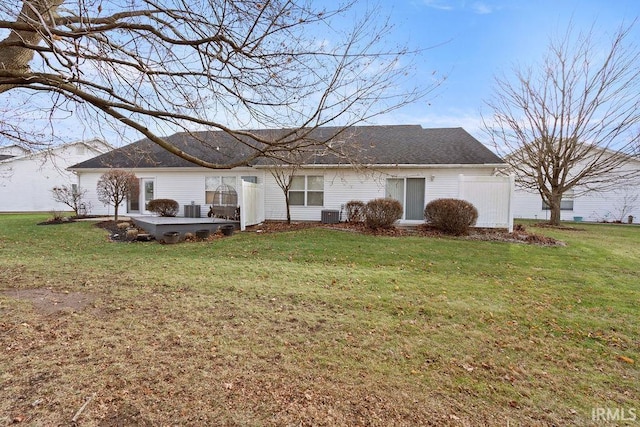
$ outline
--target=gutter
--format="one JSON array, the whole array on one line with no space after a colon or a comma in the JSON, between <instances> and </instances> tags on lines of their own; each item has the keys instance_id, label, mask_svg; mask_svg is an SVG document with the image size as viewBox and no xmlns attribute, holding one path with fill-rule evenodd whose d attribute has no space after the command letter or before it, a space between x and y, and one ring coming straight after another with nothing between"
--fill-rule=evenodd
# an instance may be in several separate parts
<instances>
[{"instance_id":1,"label":"gutter","mask_svg":"<svg viewBox=\"0 0 640 427\"><path fill-rule=\"evenodd\" d=\"M364 168L368 169L383 168L405 169L426 168L453 169L465 169L482 167L491 168L507 168L509 164L503 163L484 163L480 164L364 164L360 165L342 164L307 164L298 166L301 168L319 168L323 169L336 168ZM269 169L274 167L273 165L269 166L259 165L255 165L255 169ZM276 165L276 166L285 168L290 166L288 165Z\"/></svg>"},{"instance_id":2,"label":"gutter","mask_svg":"<svg viewBox=\"0 0 640 427\"><path fill-rule=\"evenodd\" d=\"M365 164L361 165L341 164L308 164L300 165L297 167L308 169L329 169L333 168L344 169L413 169L419 168L440 169L468 169L482 167L500 169L507 168L509 164L503 163L484 163L480 164ZM136 167L126 167L110 168L106 167L100 168L67 168L67 170L78 172L106 172L115 169L120 169L145 172L149 171L160 172L183 171L187 172L210 171L235 171L244 170L248 171L256 169L270 169L274 167L287 168L291 165L256 165L254 166L246 166L229 169L211 169L198 166L192 167L146 167L142 168Z\"/></svg>"}]
</instances>

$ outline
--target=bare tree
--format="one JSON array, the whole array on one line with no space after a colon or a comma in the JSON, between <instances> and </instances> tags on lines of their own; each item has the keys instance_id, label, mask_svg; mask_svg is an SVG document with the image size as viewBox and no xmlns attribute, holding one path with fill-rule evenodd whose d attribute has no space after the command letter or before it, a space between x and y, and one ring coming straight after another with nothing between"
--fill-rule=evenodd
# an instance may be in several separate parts
<instances>
[{"instance_id":1,"label":"bare tree","mask_svg":"<svg viewBox=\"0 0 640 427\"><path fill-rule=\"evenodd\" d=\"M573 188L576 196L591 191L602 191L624 185L637 176L639 172L622 167L630 160L633 148L639 140L637 129L640 118L640 52L629 42L631 27L621 27L603 49L596 43L593 29L574 36L571 27L562 38L550 41L545 59L535 68L514 68L514 79L496 78L496 94L487 104L492 112L491 119L485 119L485 127L499 153L505 157L515 174L517 184L524 189L538 192L550 209L550 223L556 225L560 222L561 200L564 193Z\"/></svg>"},{"instance_id":2,"label":"bare tree","mask_svg":"<svg viewBox=\"0 0 640 427\"><path fill-rule=\"evenodd\" d=\"M0 42L0 92L32 97L27 104L35 109L64 112L90 120L96 129L109 123L115 128L129 127L173 153L198 165L213 168L228 168L245 164L258 157L279 158L285 153L325 145L327 141L315 141L305 136L316 127L332 124L346 127L365 121L420 99L439 84L438 80L421 81L409 90L400 87L412 79L414 53L403 47L389 46L386 41L392 27L384 19L380 25L380 10L355 8L357 0L349 0L330 9L319 9L307 0L3 0L0 6L0 28L7 35ZM243 159L211 164L197 154L179 149L162 137L180 131L204 130L224 130L236 137L238 145L250 147ZM24 141L27 126L0 118L0 135ZM229 123L237 123L236 128L292 128L289 132L269 140L247 130L234 130ZM0 114L12 110L0 108Z\"/></svg>"},{"instance_id":3,"label":"bare tree","mask_svg":"<svg viewBox=\"0 0 640 427\"><path fill-rule=\"evenodd\" d=\"M290 206L291 208L290 192L296 175L306 164L323 163L348 165L352 168L364 174L371 159L364 144L368 141L363 140L359 128L332 128L316 129L301 136L301 141L311 140L306 146L297 150L287 150L280 153L277 158L267 159L268 169L277 184L283 192L285 199L287 223L291 222ZM316 144L321 140L322 144Z\"/></svg>"},{"instance_id":4,"label":"bare tree","mask_svg":"<svg viewBox=\"0 0 640 427\"><path fill-rule=\"evenodd\" d=\"M73 210L76 216L80 216L80 211L84 210L86 214L86 209L82 209L83 206L87 207L83 201L87 191L84 189L79 189L74 186L61 185L63 186L57 186L52 189L53 197L54 201L65 204Z\"/></svg>"},{"instance_id":5,"label":"bare tree","mask_svg":"<svg viewBox=\"0 0 640 427\"><path fill-rule=\"evenodd\" d=\"M615 218L618 222L624 222L633 211L637 208L640 195L635 191L635 187L629 188L629 187L621 190L621 193L619 197L617 197L612 207Z\"/></svg>"},{"instance_id":6,"label":"bare tree","mask_svg":"<svg viewBox=\"0 0 640 427\"><path fill-rule=\"evenodd\" d=\"M290 203L290 194L289 192L293 183L293 179L299 169L300 169L302 162L295 162L285 165L275 165L269 168L270 173L283 192L285 200L287 223L291 224Z\"/></svg>"},{"instance_id":7,"label":"bare tree","mask_svg":"<svg viewBox=\"0 0 640 427\"><path fill-rule=\"evenodd\" d=\"M137 178L134 173L118 169L114 169L103 174L98 181L97 186L97 190L98 200L106 204L114 207L114 220L118 221L118 214L119 206L128 198L138 193L139 183Z\"/></svg>"}]
</instances>

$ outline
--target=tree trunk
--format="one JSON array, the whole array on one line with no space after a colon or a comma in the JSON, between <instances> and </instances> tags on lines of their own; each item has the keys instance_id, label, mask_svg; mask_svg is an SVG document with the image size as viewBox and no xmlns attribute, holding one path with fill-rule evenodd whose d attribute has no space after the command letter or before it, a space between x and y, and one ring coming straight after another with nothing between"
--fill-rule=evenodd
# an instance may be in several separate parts
<instances>
[{"instance_id":1,"label":"tree trunk","mask_svg":"<svg viewBox=\"0 0 640 427\"><path fill-rule=\"evenodd\" d=\"M115 203L114 206L114 221L118 222L118 213L119 203Z\"/></svg>"},{"instance_id":2,"label":"tree trunk","mask_svg":"<svg viewBox=\"0 0 640 427\"><path fill-rule=\"evenodd\" d=\"M549 202L550 212L550 217L549 224L555 226L559 226L561 218L561 206L562 194L552 194Z\"/></svg>"},{"instance_id":3,"label":"tree trunk","mask_svg":"<svg viewBox=\"0 0 640 427\"><path fill-rule=\"evenodd\" d=\"M286 191L285 194L286 208L287 220L287 224L291 224L290 205L289 197L288 195L288 191Z\"/></svg>"},{"instance_id":4,"label":"tree trunk","mask_svg":"<svg viewBox=\"0 0 640 427\"><path fill-rule=\"evenodd\" d=\"M42 40L42 34L34 29L31 31L22 30L18 31L12 30L6 38L0 41L0 69L11 71L18 73L23 73L29 71L29 64L33 58L34 54L33 49L14 45L22 43L31 46L38 45ZM26 24L36 26L51 24L57 9L63 2L63 0L37 0L26 3L23 3L22 9L16 20L16 23ZM12 84L0 84L0 93L7 91L18 85Z\"/></svg>"}]
</instances>

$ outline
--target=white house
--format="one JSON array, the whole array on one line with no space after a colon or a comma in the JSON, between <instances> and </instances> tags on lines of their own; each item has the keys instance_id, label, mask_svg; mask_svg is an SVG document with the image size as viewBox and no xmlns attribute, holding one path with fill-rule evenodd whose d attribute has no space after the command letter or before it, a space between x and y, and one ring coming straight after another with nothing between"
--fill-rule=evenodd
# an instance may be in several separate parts
<instances>
[{"instance_id":1,"label":"white house","mask_svg":"<svg viewBox=\"0 0 640 427\"><path fill-rule=\"evenodd\" d=\"M509 207L511 187L507 178L494 176L498 170L507 166L501 159L461 128L425 129L417 125L357 126L340 135L367 159L356 169L332 156L315 156L297 169L290 192L292 220L320 221L327 211L340 215L349 200L368 201L375 198L390 197L398 199L404 206L403 223L422 222L425 205L431 200L446 197L458 197L466 191L466 198L479 205L488 200L491 206L480 208L478 226L510 227ZM140 193L128 200L122 212L131 215L148 214L144 208L151 199L166 198L176 200L181 206L181 215L191 216L196 205L200 216L205 216L211 204L214 191L223 183L233 187L239 194L240 211L247 211L243 182L260 187L251 209L262 211L261 219L276 220L287 219L284 194L270 171L272 167L263 159L229 170L213 170L197 166L170 153L145 139L70 167L78 176L78 186L88 191L94 214L112 214L113 208L99 202L95 189L100 176L113 167L134 172L140 180ZM230 161L252 149L235 141L225 133L217 131L199 134L212 148L207 149L201 144L193 144L188 134L179 133L167 139L181 149L213 162ZM314 131L319 137L333 134L338 128L320 128ZM494 190L499 187L501 208L496 210ZM481 184L471 177L483 177Z\"/></svg>"},{"instance_id":2,"label":"white house","mask_svg":"<svg viewBox=\"0 0 640 427\"><path fill-rule=\"evenodd\" d=\"M16 145L10 145L8 146L0 147L0 160L4 160L13 157L25 155L31 153L31 151L23 147Z\"/></svg>"},{"instance_id":3,"label":"white house","mask_svg":"<svg viewBox=\"0 0 640 427\"><path fill-rule=\"evenodd\" d=\"M69 211L69 206L53 201L51 189L56 186L77 184L77 178L72 172L67 170L69 166L94 157L110 150L111 146L101 140L91 140L71 143L36 152L30 152L17 146L3 147L0 151L0 212L6 212Z\"/></svg>"},{"instance_id":4,"label":"white house","mask_svg":"<svg viewBox=\"0 0 640 427\"><path fill-rule=\"evenodd\" d=\"M620 186L597 192L584 192L584 187L578 186L564 194L561 203L561 221L570 221L612 222L616 221L628 222L631 215L635 223L640 222L640 175L635 179L626 179ZM515 218L546 220L550 219L550 212L548 208L543 202L539 193L523 189L519 187L516 179L516 184L513 199L513 213ZM619 177L627 177L640 173L640 159L630 157L629 161L614 172Z\"/></svg>"}]
</instances>

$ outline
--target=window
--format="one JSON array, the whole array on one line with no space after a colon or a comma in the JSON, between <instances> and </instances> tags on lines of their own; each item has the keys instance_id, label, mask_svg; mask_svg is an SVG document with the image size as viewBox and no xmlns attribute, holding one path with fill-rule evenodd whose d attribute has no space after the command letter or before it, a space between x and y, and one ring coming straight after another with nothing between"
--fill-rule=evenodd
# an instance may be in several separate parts
<instances>
[{"instance_id":1,"label":"window","mask_svg":"<svg viewBox=\"0 0 640 427\"><path fill-rule=\"evenodd\" d=\"M563 194L561 201L561 205L560 209L566 211L573 211L574 207L574 190L570 189ZM544 201L542 201L542 210L550 210L549 205Z\"/></svg>"},{"instance_id":2,"label":"window","mask_svg":"<svg viewBox=\"0 0 640 427\"><path fill-rule=\"evenodd\" d=\"M237 181L235 176L209 176L205 178L205 204L213 204L214 193L220 185L225 184L230 186L237 191L236 187Z\"/></svg>"},{"instance_id":3,"label":"window","mask_svg":"<svg viewBox=\"0 0 640 427\"><path fill-rule=\"evenodd\" d=\"M386 180L385 197L394 199L399 201L404 204L404 178L389 178Z\"/></svg>"},{"instance_id":4,"label":"window","mask_svg":"<svg viewBox=\"0 0 640 427\"><path fill-rule=\"evenodd\" d=\"M257 184L258 182L258 177L256 176L241 176L241 180L246 182L251 183Z\"/></svg>"},{"instance_id":5,"label":"window","mask_svg":"<svg viewBox=\"0 0 640 427\"><path fill-rule=\"evenodd\" d=\"M289 192L289 200L291 206L323 206L324 202L324 180L323 176L293 176Z\"/></svg>"}]
</instances>

